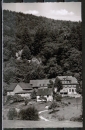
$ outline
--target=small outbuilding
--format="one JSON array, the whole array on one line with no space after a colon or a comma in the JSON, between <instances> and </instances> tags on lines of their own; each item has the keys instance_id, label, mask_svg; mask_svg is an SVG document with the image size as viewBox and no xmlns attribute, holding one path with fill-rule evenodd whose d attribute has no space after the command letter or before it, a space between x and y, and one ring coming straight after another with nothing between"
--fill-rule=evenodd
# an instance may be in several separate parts
<instances>
[{"instance_id":1,"label":"small outbuilding","mask_svg":"<svg viewBox=\"0 0 85 130\"><path fill-rule=\"evenodd\" d=\"M51 88L46 88L44 89L40 88L42 89L38 89L37 94L37 102L40 101L52 101L53 99L53 93Z\"/></svg>"},{"instance_id":2,"label":"small outbuilding","mask_svg":"<svg viewBox=\"0 0 85 130\"><path fill-rule=\"evenodd\" d=\"M30 84L28 83L20 82L22 83L11 83L8 89L7 90L7 97L9 95L13 95L17 94L22 96L25 97L30 97L32 90L32 88Z\"/></svg>"}]
</instances>

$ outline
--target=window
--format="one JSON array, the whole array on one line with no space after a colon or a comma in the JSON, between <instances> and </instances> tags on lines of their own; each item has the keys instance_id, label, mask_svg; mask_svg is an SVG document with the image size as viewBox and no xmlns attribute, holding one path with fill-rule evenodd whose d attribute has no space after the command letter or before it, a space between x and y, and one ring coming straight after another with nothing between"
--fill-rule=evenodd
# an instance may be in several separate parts
<instances>
[{"instance_id":1,"label":"window","mask_svg":"<svg viewBox=\"0 0 85 130\"><path fill-rule=\"evenodd\" d=\"M71 83L71 80L68 82Z\"/></svg>"},{"instance_id":2,"label":"window","mask_svg":"<svg viewBox=\"0 0 85 130\"><path fill-rule=\"evenodd\" d=\"M72 89L72 92L74 92L74 89Z\"/></svg>"},{"instance_id":3,"label":"window","mask_svg":"<svg viewBox=\"0 0 85 130\"><path fill-rule=\"evenodd\" d=\"M67 92L64 92L65 95L67 95Z\"/></svg>"},{"instance_id":4,"label":"window","mask_svg":"<svg viewBox=\"0 0 85 130\"><path fill-rule=\"evenodd\" d=\"M67 82L70 83L70 81Z\"/></svg>"},{"instance_id":5,"label":"window","mask_svg":"<svg viewBox=\"0 0 85 130\"><path fill-rule=\"evenodd\" d=\"M75 92L76 92L75 88L74 91Z\"/></svg>"},{"instance_id":6,"label":"window","mask_svg":"<svg viewBox=\"0 0 85 130\"><path fill-rule=\"evenodd\" d=\"M69 89L69 92L71 92L71 89Z\"/></svg>"}]
</instances>

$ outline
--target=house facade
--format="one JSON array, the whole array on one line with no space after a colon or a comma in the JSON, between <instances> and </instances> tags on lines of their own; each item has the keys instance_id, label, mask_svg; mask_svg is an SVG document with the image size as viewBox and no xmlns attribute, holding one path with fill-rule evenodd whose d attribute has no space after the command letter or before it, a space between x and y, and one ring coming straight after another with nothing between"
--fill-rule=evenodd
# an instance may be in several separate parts
<instances>
[{"instance_id":1,"label":"house facade","mask_svg":"<svg viewBox=\"0 0 85 130\"><path fill-rule=\"evenodd\" d=\"M25 83L21 82L23 83L11 83L9 88L7 90L7 97L9 95L13 95L17 94L22 96L23 97L30 97L32 90L31 86L29 85L31 84Z\"/></svg>"},{"instance_id":2,"label":"house facade","mask_svg":"<svg viewBox=\"0 0 85 130\"><path fill-rule=\"evenodd\" d=\"M49 80L50 82L50 79L40 79L42 80L30 80L30 84L33 89L46 88L48 88L49 83L50 84ZM54 83L55 79L51 79Z\"/></svg>"},{"instance_id":3,"label":"house facade","mask_svg":"<svg viewBox=\"0 0 85 130\"><path fill-rule=\"evenodd\" d=\"M31 98L31 96L32 90L27 91L29 90L25 91L23 91L17 92L15 93L23 97Z\"/></svg>"},{"instance_id":4,"label":"house facade","mask_svg":"<svg viewBox=\"0 0 85 130\"><path fill-rule=\"evenodd\" d=\"M50 80L54 83L55 81L55 79L44 79L40 80L30 80L30 83L23 83L25 82L19 83L11 83L10 86L7 91L7 95L13 95L17 94L22 96L25 97L29 97L30 99L30 96L33 90L36 90L37 94L38 92L37 97L37 101L38 101L40 97L44 96L47 100L47 101L50 100L48 101L52 100L52 88L49 88L50 82ZM77 95L76 88L78 84L78 82L76 78L72 76L57 76L60 80L62 82L62 86L63 86L62 90L60 90L60 94L63 96L71 96L75 97L73 96ZM42 95L38 94L42 92L43 94L44 92L44 95L40 94ZM57 90L57 87L55 87L55 90ZM48 89L49 95L47 92Z\"/></svg>"},{"instance_id":5,"label":"house facade","mask_svg":"<svg viewBox=\"0 0 85 130\"><path fill-rule=\"evenodd\" d=\"M63 87L63 88L64 89L60 90L60 94L63 96L73 96L73 97L77 94L76 89L76 88L78 84L78 82L76 78L72 76L59 76L57 77L61 80Z\"/></svg>"},{"instance_id":6,"label":"house facade","mask_svg":"<svg viewBox=\"0 0 85 130\"><path fill-rule=\"evenodd\" d=\"M78 84L78 82L76 78L72 76L57 76L60 80L62 84L63 88L64 89L60 90L60 94L63 96L75 96L77 94L76 89L76 88ZM30 85L31 85L33 89L37 89L38 90L40 88L44 89L43 88L45 89L49 87L47 86L51 83L49 82L50 80L53 81L54 84L55 80L56 79L43 79L41 80L30 80ZM57 89L56 87L55 90Z\"/></svg>"}]
</instances>

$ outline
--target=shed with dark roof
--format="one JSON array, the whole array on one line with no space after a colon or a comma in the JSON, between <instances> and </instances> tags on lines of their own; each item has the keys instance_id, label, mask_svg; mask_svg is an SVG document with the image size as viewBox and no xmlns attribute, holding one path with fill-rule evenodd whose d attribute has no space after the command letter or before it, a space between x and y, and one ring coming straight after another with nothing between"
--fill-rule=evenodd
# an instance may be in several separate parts
<instances>
[{"instance_id":1,"label":"shed with dark roof","mask_svg":"<svg viewBox=\"0 0 85 130\"><path fill-rule=\"evenodd\" d=\"M45 97L47 101L52 101L53 99L53 95L52 88L47 88L43 89L38 89L37 94L37 101L44 101Z\"/></svg>"},{"instance_id":2,"label":"shed with dark roof","mask_svg":"<svg viewBox=\"0 0 85 130\"><path fill-rule=\"evenodd\" d=\"M11 83L8 89L7 90L7 95L8 95L21 94L19 93L23 94L21 93L26 93L26 94L31 92L32 88L30 84L28 83L20 82L22 83Z\"/></svg>"}]
</instances>

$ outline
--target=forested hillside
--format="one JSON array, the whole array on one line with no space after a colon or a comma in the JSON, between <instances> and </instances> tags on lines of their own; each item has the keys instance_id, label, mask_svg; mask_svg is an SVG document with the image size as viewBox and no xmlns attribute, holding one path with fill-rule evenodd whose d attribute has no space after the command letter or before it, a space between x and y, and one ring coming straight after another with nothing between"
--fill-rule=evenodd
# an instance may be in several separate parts
<instances>
[{"instance_id":1,"label":"forested hillside","mask_svg":"<svg viewBox=\"0 0 85 130\"><path fill-rule=\"evenodd\" d=\"M82 79L82 37L81 26L81 22L62 21L58 20L48 19L44 17L40 17L34 16L30 14L26 14L13 12L6 10L4 10L3 13L3 80L6 87L11 82L18 82L22 81L25 82L29 82L30 79L54 78L58 75L73 75L77 78L80 83ZM34 62L29 63L28 60L31 60L33 57L40 58L42 62L41 64L33 63ZM21 50L22 50L21 59L19 60L16 59L16 52L20 51Z\"/></svg>"}]
</instances>

